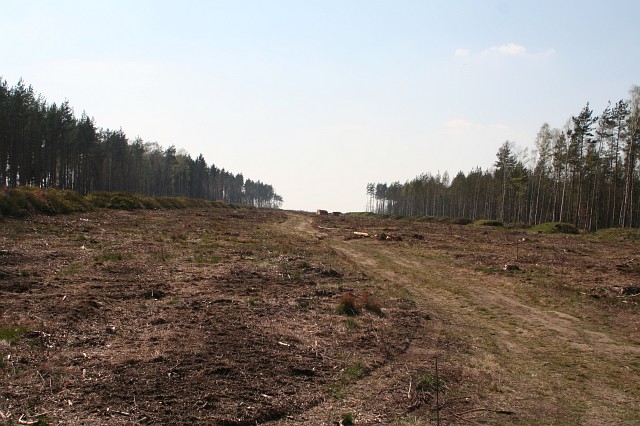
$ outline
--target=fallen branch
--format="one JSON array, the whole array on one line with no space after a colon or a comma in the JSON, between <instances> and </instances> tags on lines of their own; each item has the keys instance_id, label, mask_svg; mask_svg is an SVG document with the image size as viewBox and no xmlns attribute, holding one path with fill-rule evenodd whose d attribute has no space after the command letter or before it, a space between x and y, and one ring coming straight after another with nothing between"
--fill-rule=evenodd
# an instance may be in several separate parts
<instances>
[{"instance_id":1,"label":"fallen branch","mask_svg":"<svg viewBox=\"0 0 640 426\"><path fill-rule=\"evenodd\" d=\"M129 417L132 414L127 412L115 410L111 410L110 407L106 409L106 412L110 414L116 414Z\"/></svg>"},{"instance_id":2,"label":"fallen branch","mask_svg":"<svg viewBox=\"0 0 640 426\"><path fill-rule=\"evenodd\" d=\"M489 412L493 412L497 414L513 415L515 412L508 410L498 410L487 408L477 408L454 414L454 416L460 416L474 412L485 411Z\"/></svg>"},{"instance_id":3,"label":"fallen branch","mask_svg":"<svg viewBox=\"0 0 640 426\"><path fill-rule=\"evenodd\" d=\"M24 413L23 416L22 414L18 420L18 423L24 425L33 425L39 423L39 420L30 421L26 420L23 420L24 416L25 417Z\"/></svg>"},{"instance_id":4,"label":"fallen branch","mask_svg":"<svg viewBox=\"0 0 640 426\"><path fill-rule=\"evenodd\" d=\"M26 415L24 413L23 416L22 414L18 420L18 424L29 425L38 424L40 421L40 419L36 420L27 420L25 419ZM44 416L49 413L47 411L44 412L35 414L29 417L40 417ZM7 415L10 416L10 415L11 414ZM3 417L4 419L4 414Z\"/></svg>"},{"instance_id":5,"label":"fallen branch","mask_svg":"<svg viewBox=\"0 0 640 426\"><path fill-rule=\"evenodd\" d=\"M616 296L616 298L629 298L636 297L640 296L640 293L636 294L628 295Z\"/></svg>"}]
</instances>

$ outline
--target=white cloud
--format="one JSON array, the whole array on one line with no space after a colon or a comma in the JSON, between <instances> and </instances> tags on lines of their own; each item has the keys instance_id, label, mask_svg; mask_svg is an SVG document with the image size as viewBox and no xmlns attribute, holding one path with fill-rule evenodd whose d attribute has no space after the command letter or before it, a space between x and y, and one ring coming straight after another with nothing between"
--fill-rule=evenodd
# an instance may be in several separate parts
<instances>
[{"instance_id":1,"label":"white cloud","mask_svg":"<svg viewBox=\"0 0 640 426\"><path fill-rule=\"evenodd\" d=\"M510 56L514 55L518 55L522 56L527 54L527 50L524 46L513 43L508 43L510 44L506 44L499 46L492 46L484 52L491 53L497 53Z\"/></svg>"},{"instance_id":2,"label":"white cloud","mask_svg":"<svg viewBox=\"0 0 640 426\"><path fill-rule=\"evenodd\" d=\"M448 129L456 130L460 130L467 129L473 126L474 125L470 122L466 120L460 118L454 119L447 121L444 126Z\"/></svg>"},{"instance_id":3,"label":"white cloud","mask_svg":"<svg viewBox=\"0 0 640 426\"><path fill-rule=\"evenodd\" d=\"M464 58L473 57L482 57L490 55L516 56L525 57L547 57L555 55L556 51L552 48L536 53L530 53L525 46L514 43L509 43L501 45L489 47L474 54L470 49L464 48L457 48L454 53L455 57Z\"/></svg>"},{"instance_id":4,"label":"white cloud","mask_svg":"<svg viewBox=\"0 0 640 426\"><path fill-rule=\"evenodd\" d=\"M458 57L469 57L471 53L469 49L463 48L459 48L455 50L455 56Z\"/></svg>"}]
</instances>

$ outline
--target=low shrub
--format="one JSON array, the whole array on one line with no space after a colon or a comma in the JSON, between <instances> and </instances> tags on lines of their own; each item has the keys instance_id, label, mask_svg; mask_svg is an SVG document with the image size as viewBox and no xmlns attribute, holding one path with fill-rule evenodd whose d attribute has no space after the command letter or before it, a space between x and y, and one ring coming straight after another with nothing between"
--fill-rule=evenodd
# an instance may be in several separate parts
<instances>
[{"instance_id":1,"label":"low shrub","mask_svg":"<svg viewBox=\"0 0 640 426\"><path fill-rule=\"evenodd\" d=\"M137 195L137 198L143 207L144 209L151 210L157 210L162 208L162 207L155 197L141 195Z\"/></svg>"},{"instance_id":2,"label":"low shrub","mask_svg":"<svg viewBox=\"0 0 640 426\"><path fill-rule=\"evenodd\" d=\"M129 211L143 209L142 203L133 196L129 194L124 195L116 195L112 197L108 206L109 208L119 210L125 210Z\"/></svg>"},{"instance_id":3,"label":"low shrub","mask_svg":"<svg viewBox=\"0 0 640 426\"><path fill-rule=\"evenodd\" d=\"M450 224L463 225L467 225L473 222L471 219L466 218L462 217L458 217L451 220Z\"/></svg>"},{"instance_id":4,"label":"low shrub","mask_svg":"<svg viewBox=\"0 0 640 426\"><path fill-rule=\"evenodd\" d=\"M347 381L353 381L358 380L368 375L369 371L365 363L361 361L357 361L352 364L346 367L343 373L344 377Z\"/></svg>"},{"instance_id":5,"label":"low shrub","mask_svg":"<svg viewBox=\"0 0 640 426\"><path fill-rule=\"evenodd\" d=\"M608 241L623 241L625 240L635 242L640 241L640 229L636 228L608 228L604 229L600 229L592 235L597 239Z\"/></svg>"},{"instance_id":6,"label":"low shrub","mask_svg":"<svg viewBox=\"0 0 640 426\"><path fill-rule=\"evenodd\" d=\"M96 208L105 208L109 207L113 193L98 191L100 192L93 192L89 194L85 197L90 204Z\"/></svg>"},{"instance_id":7,"label":"low shrub","mask_svg":"<svg viewBox=\"0 0 640 426\"><path fill-rule=\"evenodd\" d=\"M21 217L36 213L51 215L87 211L92 209L91 204L76 192L71 190L48 189L44 189L28 186L0 191L0 215L4 216Z\"/></svg>"},{"instance_id":8,"label":"low shrub","mask_svg":"<svg viewBox=\"0 0 640 426\"><path fill-rule=\"evenodd\" d=\"M484 226L501 227L505 225L500 221L496 220L484 219L479 219L481 220L477 220L472 224L475 226Z\"/></svg>"},{"instance_id":9,"label":"low shrub","mask_svg":"<svg viewBox=\"0 0 640 426\"><path fill-rule=\"evenodd\" d=\"M384 316L381 306L378 300L377 300L367 293L359 297L350 292L341 295L339 302L336 309L338 313L350 316L355 316L360 314L362 308L379 316Z\"/></svg>"},{"instance_id":10,"label":"low shrub","mask_svg":"<svg viewBox=\"0 0 640 426\"><path fill-rule=\"evenodd\" d=\"M158 209L214 208L248 209L253 207L239 204L228 204L221 201L212 202L207 200L182 197L156 197L124 192L111 192L97 191L84 196L75 191L50 188L45 189L36 187L27 186L13 189L0 188L0 217L25 217L31 214L44 214L51 215L90 211L99 208L107 208L119 210Z\"/></svg>"},{"instance_id":11,"label":"low shrub","mask_svg":"<svg viewBox=\"0 0 640 426\"><path fill-rule=\"evenodd\" d=\"M579 234L579 229L572 224L560 222L547 222L535 226L531 228L532 232L545 234L548 233Z\"/></svg>"},{"instance_id":12,"label":"low shrub","mask_svg":"<svg viewBox=\"0 0 640 426\"><path fill-rule=\"evenodd\" d=\"M44 197L51 209L50 214L66 214L76 212L83 212L92 210L91 204L77 192L72 190L65 190L49 189L44 192Z\"/></svg>"},{"instance_id":13,"label":"low shrub","mask_svg":"<svg viewBox=\"0 0 640 426\"><path fill-rule=\"evenodd\" d=\"M361 302L363 307L368 311L374 313L379 316L383 316L382 308L379 302L370 295L367 292L362 298Z\"/></svg>"},{"instance_id":14,"label":"low shrub","mask_svg":"<svg viewBox=\"0 0 640 426\"><path fill-rule=\"evenodd\" d=\"M355 295L351 293L345 293L341 295L337 308L338 313L350 316L354 316L359 314L360 310L357 303L357 299Z\"/></svg>"},{"instance_id":15,"label":"low shrub","mask_svg":"<svg viewBox=\"0 0 640 426\"><path fill-rule=\"evenodd\" d=\"M429 372L427 372L420 375L416 381L416 390L430 393L436 391L443 392L445 388L445 385L441 378L436 377L435 375Z\"/></svg>"},{"instance_id":16,"label":"low shrub","mask_svg":"<svg viewBox=\"0 0 640 426\"><path fill-rule=\"evenodd\" d=\"M350 426L355 424L355 416L351 413L345 413L341 415L341 420L340 424L344 426Z\"/></svg>"}]
</instances>

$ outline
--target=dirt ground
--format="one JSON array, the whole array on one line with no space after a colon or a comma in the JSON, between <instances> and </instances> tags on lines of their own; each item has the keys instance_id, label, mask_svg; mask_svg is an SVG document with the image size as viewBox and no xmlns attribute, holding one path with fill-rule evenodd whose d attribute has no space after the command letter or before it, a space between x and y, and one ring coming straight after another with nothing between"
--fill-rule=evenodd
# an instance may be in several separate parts
<instances>
[{"instance_id":1,"label":"dirt ground","mask_svg":"<svg viewBox=\"0 0 640 426\"><path fill-rule=\"evenodd\" d=\"M640 424L640 288L640 245L634 233L615 232L592 235L539 235L520 230L441 224L361 216L319 217L288 211L220 209L202 210L108 212L0 221L0 424L208 424L219 425L456 424ZM346 315L350 302L358 314Z\"/></svg>"}]
</instances>

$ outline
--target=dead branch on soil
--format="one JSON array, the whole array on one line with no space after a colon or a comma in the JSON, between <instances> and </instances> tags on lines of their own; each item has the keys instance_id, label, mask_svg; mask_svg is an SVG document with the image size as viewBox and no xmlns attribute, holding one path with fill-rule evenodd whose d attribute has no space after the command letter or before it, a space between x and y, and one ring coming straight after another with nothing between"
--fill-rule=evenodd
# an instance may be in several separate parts
<instances>
[{"instance_id":1,"label":"dead branch on soil","mask_svg":"<svg viewBox=\"0 0 640 426\"><path fill-rule=\"evenodd\" d=\"M24 425L32 425L40 423L40 419L34 420L26 420L25 417L28 417L24 414L18 419L18 423ZM45 411L45 412L35 414L35 415L29 417L39 418L49 413Z\"/></svg>"},{"instance_id":2,"label":"dead branch on soil","mask_svg":"<svg viewBox=\"0 0 640 426\"><path fill-rule=\"evenodd\" d=\"M110 415L116 414L121 415L126 417L130 417L132 414L128 412L116 410L111 410L109 406L105 411L106 411L107 414L112 414Z\"/></svg>"},{"instance_id":3,"label":"dead branch on soil","mask_svg":"<svg viewBox=\"0 0 640 426\"><path fill-rule=\"evenodd\" d=\"M485 408L474 408L476 409L471 409L463 412L452 414L455 416L460 416L471 413L476 412L484 411L488 412L492 412L498 414L512 415L516 413L515 412L508 410L495 409Z\"/></svg>"}]
</instances>

